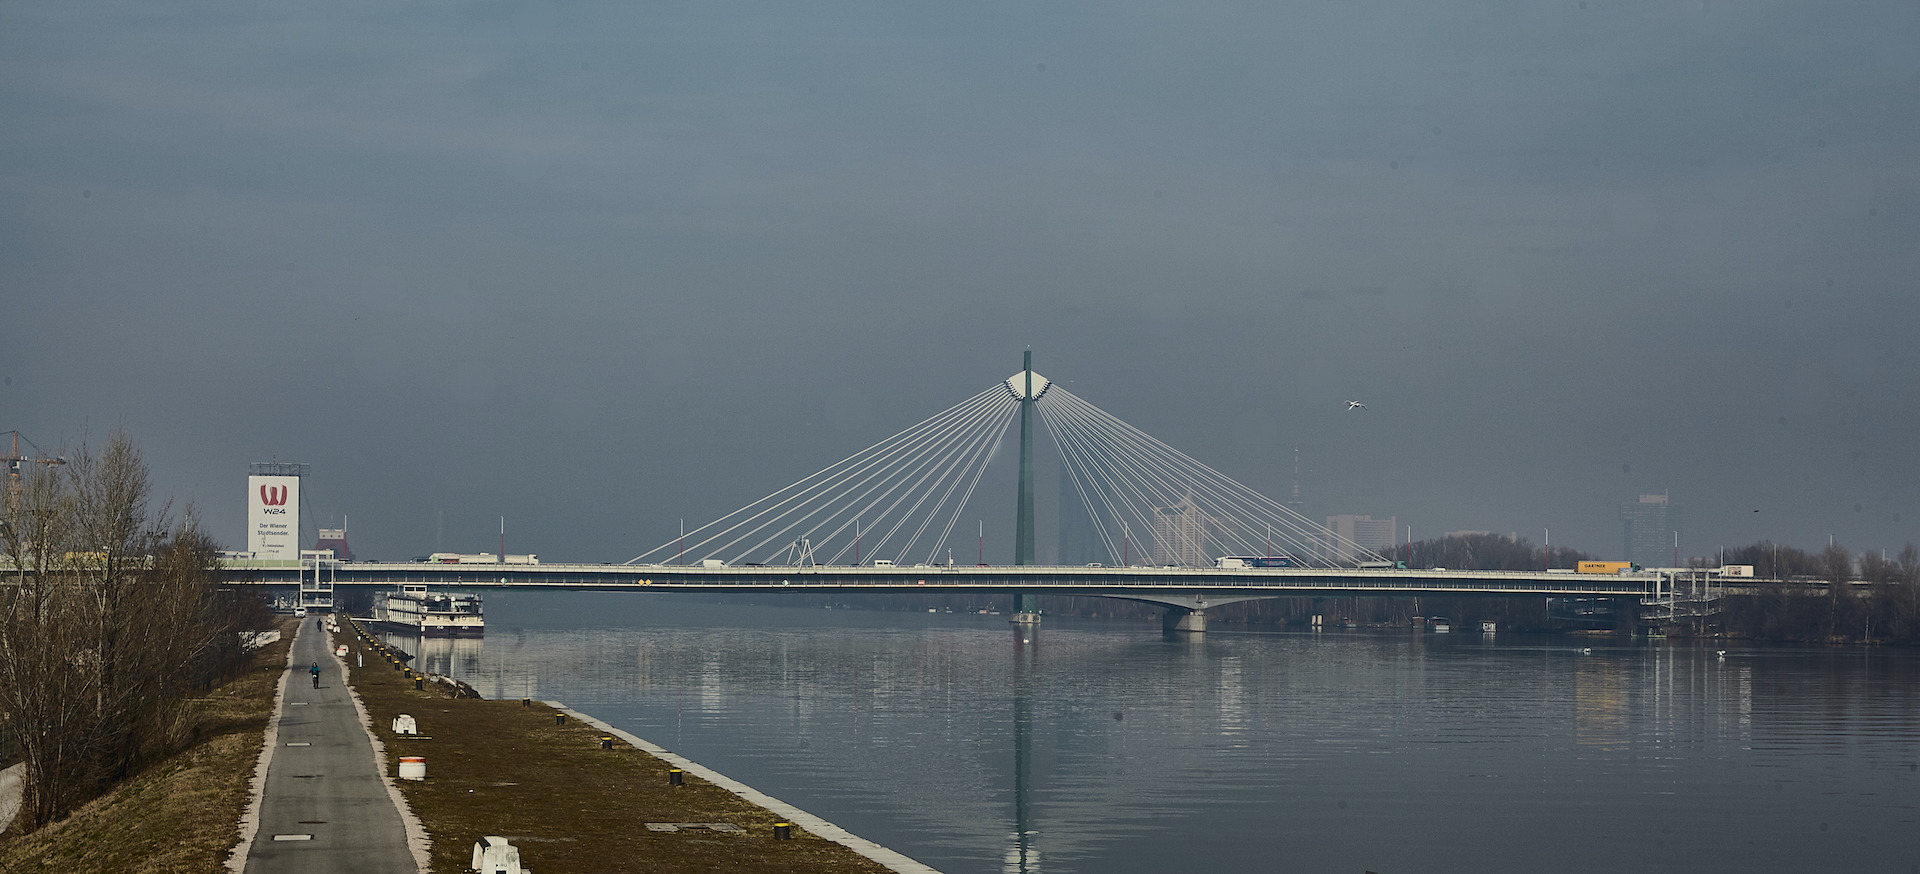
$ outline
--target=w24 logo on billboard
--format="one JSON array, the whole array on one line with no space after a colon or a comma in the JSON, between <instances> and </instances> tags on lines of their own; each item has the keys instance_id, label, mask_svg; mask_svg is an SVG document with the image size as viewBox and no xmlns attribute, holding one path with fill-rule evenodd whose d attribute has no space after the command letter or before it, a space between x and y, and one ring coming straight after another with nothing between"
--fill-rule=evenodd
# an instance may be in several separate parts
<instances>
[{"instance_id":1,"label":"w24 logo on billboard","mask_svg":"<svg viewBox=\"0 0 1920 874\"><path fill-rule=\"evenodd\" d=\"M260 488L260 496L263 504L267 506L283 506L286 502L288 494L288 489L286 485L276 486L262 484Z\"/></svg>"}]
</instances>

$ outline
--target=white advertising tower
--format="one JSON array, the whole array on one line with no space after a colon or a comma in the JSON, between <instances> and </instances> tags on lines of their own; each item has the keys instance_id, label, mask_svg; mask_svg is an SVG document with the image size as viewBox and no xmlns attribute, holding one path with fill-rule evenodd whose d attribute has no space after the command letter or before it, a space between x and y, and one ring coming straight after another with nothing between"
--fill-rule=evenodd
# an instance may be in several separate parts
<instances>
[{"instance_id":1,"label":"white advertising tower","mask_svg":"<svg viewBox=\"0 0 1920 874\"><path fill-rule=\"evenodd\" d=\"M289 565L298 565L300 558L300 531L299 518L301 478L310 470L310 464L267 462L250 464L248 490L248 549L255 561L284 562Z\"/></svg>"}]
</instances>

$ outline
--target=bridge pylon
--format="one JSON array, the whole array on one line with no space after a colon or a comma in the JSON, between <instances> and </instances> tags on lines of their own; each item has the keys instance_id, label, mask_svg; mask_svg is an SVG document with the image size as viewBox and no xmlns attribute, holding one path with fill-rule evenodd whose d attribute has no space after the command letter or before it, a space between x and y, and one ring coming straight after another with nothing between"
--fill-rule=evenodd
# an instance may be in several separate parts
<instances>
[{"instance_id":1,"label":"bridge pylon","mask_svg":"<svg viewBox=\"0 0 1920 874\"><path fill-rule=\"evenodd\" d=\"M1033 471L1033 404L1050 384L1044 377L1039 377L1031 370L1032 350L1024 352L1022 372L1007 380L1009 389L1020 402L1020 449L1017 496L1015 554L1014 565L1026 566L1035 564L1036 542ZM1031 624L1040 621L1036 594L1022 592L1015 595L1011 622L1018 624ZM1036 380L1040 386L1036 392Z\"/></svg>"}]
</instances>

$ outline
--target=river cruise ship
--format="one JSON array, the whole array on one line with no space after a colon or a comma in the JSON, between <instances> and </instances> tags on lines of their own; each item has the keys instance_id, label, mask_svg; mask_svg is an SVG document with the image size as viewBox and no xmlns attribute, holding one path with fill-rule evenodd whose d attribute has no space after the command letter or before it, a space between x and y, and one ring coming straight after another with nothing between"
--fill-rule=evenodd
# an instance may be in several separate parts
<instances>
[{"instance_id":1,"label":"river cruise ship","mask_svg":"<svg viewBox=\"0 0 1920 874\"><path fill-rule=\"evenodd\" d=\"M430 593L423 584L404 584L399 592L378 593L374 595L371 620L400 631L414 631L427 638L476 638L485 635L481 600L478 595L443 592Z\"/></svg>"}]
</instances>

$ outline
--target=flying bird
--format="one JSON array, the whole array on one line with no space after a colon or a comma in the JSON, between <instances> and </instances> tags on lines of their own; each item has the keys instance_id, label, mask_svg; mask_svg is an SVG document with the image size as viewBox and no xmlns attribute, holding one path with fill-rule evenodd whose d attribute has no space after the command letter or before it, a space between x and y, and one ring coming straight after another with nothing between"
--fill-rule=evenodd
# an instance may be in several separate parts
<instances>
[{"instance_id":1,"label":"flying bird","mask_svg":"<svg viewBox=\"0 0 1920 874\"><path fill-rule=\"evenodd\" d=\"M1364 409L1367 407L1364 403L1354 400L1348 400L1348 410L1351 411L1357 409Z\"/></svg>"}]
</instances>

